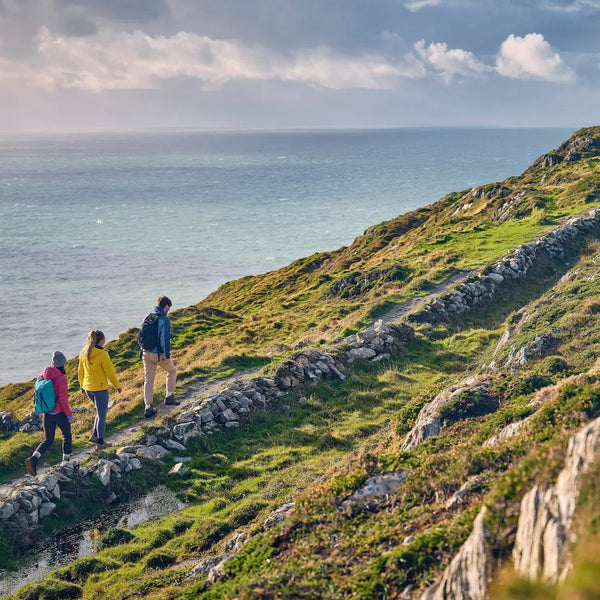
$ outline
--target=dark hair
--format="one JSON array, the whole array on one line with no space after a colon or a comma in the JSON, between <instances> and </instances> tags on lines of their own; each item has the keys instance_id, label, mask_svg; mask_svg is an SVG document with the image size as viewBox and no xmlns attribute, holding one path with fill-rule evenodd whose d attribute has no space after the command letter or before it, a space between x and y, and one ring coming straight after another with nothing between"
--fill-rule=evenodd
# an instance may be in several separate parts
<instances>
[{"instance_id":1,"label":"dark hair","mask_svg":"<svg viewBox=\"0 0 600 600\"><path fill-rule=\"evenodd\" d=\"M157 300L157 304L160 308L164 309L166 305L167 306L171 307L172 303L170 299L166 296L160 296Z\"/></svg>"},{"instance_id":2,"label":"dark hair","mask_svg":"<svg viewBox=\"0 0 600 600\"><path fill-rule=\"evenodd\" d=\"M60 367L56 367L62 374L66 375L66 371L64 366Z\"/></svg>"}]
</instances>

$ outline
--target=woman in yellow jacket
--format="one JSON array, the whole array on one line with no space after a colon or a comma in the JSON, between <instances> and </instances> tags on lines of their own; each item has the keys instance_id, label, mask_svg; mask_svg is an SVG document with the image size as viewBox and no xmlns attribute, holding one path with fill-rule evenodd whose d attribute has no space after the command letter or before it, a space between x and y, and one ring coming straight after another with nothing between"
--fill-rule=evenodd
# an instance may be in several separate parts
<instances>
[{"instance_id":1,"label":"woman in yellow jacket","mask_svg":"<svg viewBox=\"0 0 600 600\"><path fill-rule=\"evenodd\" d=\"M81 389L96 406L96 414L93 431L89 440L96 443L98 451L110 446L104 439L109 396L108 391L108 380L120 394L121 388L108 352L104 349L105 337L101 330L93 330L88 335L85 345L80 353L79 360L78 378Z\"/></svg>"}]
</instances>

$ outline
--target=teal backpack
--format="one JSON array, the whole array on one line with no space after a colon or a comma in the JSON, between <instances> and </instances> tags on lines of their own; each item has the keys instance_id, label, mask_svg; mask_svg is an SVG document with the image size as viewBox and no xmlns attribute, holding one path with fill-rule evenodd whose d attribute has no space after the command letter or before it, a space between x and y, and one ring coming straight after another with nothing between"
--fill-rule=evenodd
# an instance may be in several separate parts
<instances>
[{"instance_id":1,"label":"teal backpack","mask_svg":"<svg viewBox=\"0 0 600 600\"><path fill-rule=\"evenodd\" d=\"M40 413L45 413L54 410L56 403L56 398L53 381L48 379L39 379L35 381L34 390L34 410Z\"/></svg>"}]
</instances>

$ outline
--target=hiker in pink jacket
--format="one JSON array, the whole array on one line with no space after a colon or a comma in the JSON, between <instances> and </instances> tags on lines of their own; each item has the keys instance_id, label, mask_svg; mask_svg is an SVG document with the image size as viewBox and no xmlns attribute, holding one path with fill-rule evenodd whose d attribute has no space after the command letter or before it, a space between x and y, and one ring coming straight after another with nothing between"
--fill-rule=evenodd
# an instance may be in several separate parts
<instances>
[{"instance_id":1,"label":"hiker in pink jacket","mask_svg":"<svg viewBox=\"0 0 600 600\"><path fill-rule=\"evenodd\" d=\"M73 415L68 400L68 383L65 374L66 356L62 353L56 350L53 354L51 366L46 367L37 379L52 380L56 398L56 403L54 408L51 412L43 413L43 427L45 438L32 455L26 459L26 469L32 475L37 475L37 465L40 458L54 443L56 428L61 430L63 437L63 462L70 459L72 444L71 422L73 421Z\"/></svg>"}]
</instances>

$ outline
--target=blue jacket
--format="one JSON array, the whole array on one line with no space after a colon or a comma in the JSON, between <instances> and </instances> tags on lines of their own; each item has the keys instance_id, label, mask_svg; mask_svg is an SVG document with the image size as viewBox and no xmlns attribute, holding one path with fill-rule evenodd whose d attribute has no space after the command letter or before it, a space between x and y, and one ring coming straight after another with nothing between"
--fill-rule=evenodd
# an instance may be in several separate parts
<instances>
[{"instance_id":1,"label":"blue jacket","mask_svg":"<svg viewBox=\"0 0 600 600\"><path fill-rule=\"evenodd\" d=\"M158 324L158 345L151 352L158 354L164 354L166 359L170 359L170 320L162 308L155 306L152 312L158 315L159 319Z\"/></svg>"}]
</instances>

